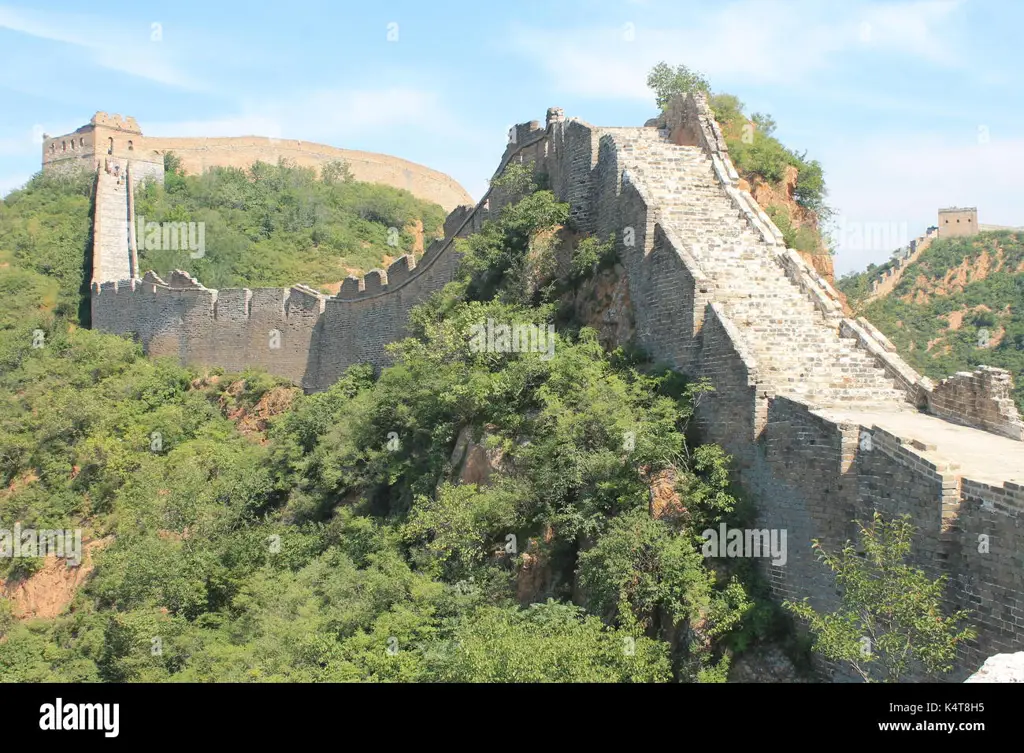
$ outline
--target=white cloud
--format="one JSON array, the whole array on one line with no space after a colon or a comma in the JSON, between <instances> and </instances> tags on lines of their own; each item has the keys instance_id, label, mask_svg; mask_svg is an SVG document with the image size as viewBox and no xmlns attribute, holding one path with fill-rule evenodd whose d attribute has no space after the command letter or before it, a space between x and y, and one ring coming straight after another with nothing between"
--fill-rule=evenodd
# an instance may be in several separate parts
<instances>
[{"instance_id":1,"label":"white cloud","mask_svg":"<svg viewBox=\"0 0 1024 753\"><path fill-rule=\"evenodd\" d=\"M862 12L861 29L867 32L865 42L870 46L890 47L940 65L955 65L959 63L954 46L937 30L962 4L962 0L924 0L917 2L892 5L873 5Z\"/></svg>"},{"instance_id":2,"label":"white cloud","mask_svg":"<svg viewBox=\"0 0 1024 753\"><path fill-rule=\"evenodd\" d=\"M180 89L203 91L207 88L204 83L188 75L174 60L175 48L162 41L154 41L150 25L130 27L97 17L29 11L0 5L0 29L5 29L40 39L73 46L84 51L95 65Z\"/></svg>"},{"instance_id":3,"label":"white cloud","mask_svg":"<svg viewBox=\"0 0 1024 753\"><path fill-rule=\"evenodd\" d=\"M772 0L739 0L704 14L689 7L676 28L670 22L644 24L639 18L622 25L574 29L542 29L514 24L510 38L514 49L543 65L558 87L593 97L649 99L646 77L651 67L660 60L683 61L705 74L716 84L739 80L747 84L795 84L827 66L838 52L878 50L921 58L935 64L952 65L957 63L941 32L961 0L932 0L894 6L840 6L809 0L781 4Z\"/></svg>"},{"instance_id":4,"label":"white cloud","mask_svg":"<svg viewBox=\"0 0 1024 753\"><path fill-rule=\"evenodd\" d=\"M855 223L885 224L895 229L906 227L911 238L921 235L928 226L937 224L937 209L946 206L977 206L980 224L1024 226L1024 214L1019 201L1018 175L1024 167L1024 139L1002 140L994 137L985 144L974 132L965 131L962 141L954 141L947 137L906 134L858 143L844 143L842 148L823 155L833 192L830 200L840 212L839 221L845 221L847 228L856 227ZM841 238L836 261L837 273L863 269L869 263L880 263L888 259L898 245L888 248L853 247L850 230Z\"/></svg>"}]
</instances>

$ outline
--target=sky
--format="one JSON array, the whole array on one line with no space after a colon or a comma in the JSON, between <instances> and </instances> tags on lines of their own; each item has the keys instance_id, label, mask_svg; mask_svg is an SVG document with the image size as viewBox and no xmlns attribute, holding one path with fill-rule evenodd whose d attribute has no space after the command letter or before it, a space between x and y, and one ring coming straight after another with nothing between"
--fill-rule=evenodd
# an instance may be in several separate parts
<instances>
[{"instance_id":1,"label":"sky","mask_svg":"<svg viewBox=\"0 0 1024 753\"><path fill-rule=\"evenodd\" d=\"M133 116L149 136L272 136L395 155L450 174L478 199L499 162L511 124L543 119L549 106L598 126L637 126L658 113L645 76L660 60L702 71L716 92L734 93L750 111L768 112L778 124L775 134L785 145L822 163L835 216L837 275L887 260L892 252L936 223L939 206L977 206L980 224L1024 225L1024 204L1017 182L1024 169L1024 4L1014 0L926 0L918 2L862 2L855 0L523 0L517 2L293 0L287 3L179 0L172 3L111 0L95 5L57 0L10 5L0 0L0 196L22 185L40 168L43 132L59 136L87 123L96 110Z\"/></svg>"}]
</instances>

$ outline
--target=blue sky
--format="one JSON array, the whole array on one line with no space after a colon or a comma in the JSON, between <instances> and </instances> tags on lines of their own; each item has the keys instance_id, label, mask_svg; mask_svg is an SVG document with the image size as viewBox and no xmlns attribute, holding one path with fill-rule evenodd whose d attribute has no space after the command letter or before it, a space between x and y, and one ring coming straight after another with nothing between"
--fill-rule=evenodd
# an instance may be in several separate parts
<instances>
[{"instance_id":1,"label":"blue sky","mask_svg":"<svg viewBox=\"0 0 1024 753\"><path fill-rule=\"evenodd\" d=\"M1024 204L1018 182L1024 163L1024 65L1020 29L1024 27L1024 4L1011 0L930 0L923 2L870 2L818 0L700 0L521 0L515 3L294 0L288 3L176 0L172 3L111 0L95 6L60 0L11 6L0 1L0 195L24 183L39 167L42 133L61 134L85 124L96 110L135 116L148 136L279 136L392 154L450 173L478 198L499 160L510 124L543 118L550 105L596 125L640 125L656 112L645 74L657 61L686 64L705 73L715 90L736 94L752 110L773 115L781 141L823 163L837 217L838 273L887 260L892 250L935 223L938 206L978 206L980 223L1024 225Z\"/></svg>"}]
</instances>

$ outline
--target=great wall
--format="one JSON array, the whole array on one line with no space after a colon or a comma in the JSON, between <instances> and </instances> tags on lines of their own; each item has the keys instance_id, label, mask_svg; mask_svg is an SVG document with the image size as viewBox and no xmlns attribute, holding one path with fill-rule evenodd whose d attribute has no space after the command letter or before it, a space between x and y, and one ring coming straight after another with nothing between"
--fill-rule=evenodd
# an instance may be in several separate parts
<instances>
[{"instance_id":1,"label":"great wall","mask_svg":"<svg viewBox=\"0 0 1024 753\"><path fill-rule=\"evenodd\" d=\"M543 127L537 121L517 125L494 176L512 162L532 163L569 208L577 231L615 238L636 320L636 339L652 356L695 378L708 377L715 389L699 402L696 420L706 439L720 444L734 457L737 479L758 504L761 527L787 530L791 549L785 566L764 565L774 593L779 599L810 597L815 608L834 608L839 599L827 568L813 557L812 539L833 550L856 536L855 520L869 520L874 509L886 515L909 513L918 527L913 557L929 576L950 575L945 601L949 609L969 608L979 636L961 647L951 680L961 681L994 654L1024 650L1024 425L1010 398L1010 374L987 367L934 384L911 369L869 321L847 318L835 290L803 261L740 183L724 141L703 97L675 98L658 127L597 128L552 108ZM150 271L140 278L132 233L133 189L149 170L125 153L117 156L123 178L97 170L92 327L138 338L148 354L233 370L256 364L311 391L324 390L354 363L388 364L384 345L403 336L408 310L452 279L459 259L453 241L477 231L507 200L493 189L474 206L456 206L444 224L444 239L433 242L420 260L404 256L387 268L346 280L336 296L325 296L305 287L211 291L181 272L162 280Z\"/></svg>"}]
</instances>

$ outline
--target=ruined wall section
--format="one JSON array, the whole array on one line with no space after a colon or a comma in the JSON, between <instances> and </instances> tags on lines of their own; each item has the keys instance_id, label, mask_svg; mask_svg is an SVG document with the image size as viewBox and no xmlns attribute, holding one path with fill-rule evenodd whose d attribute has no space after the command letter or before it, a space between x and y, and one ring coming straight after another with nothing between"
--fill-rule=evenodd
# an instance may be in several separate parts
<instances>
[{"instance_id":1,"label":"ruined wall section","mask_svg":"<svg viewBox=\"0 0 1024 753\"><path fill-rule=\"evenodd\" d=\"M977 426L987 431L1020 441L1024 441L1024 423L1016 407L1012 394L1012 376L1007 370L982 366L972 372L960 372L941 381L928 395L928 407L930 412L953 422ZM969 424L965 416L971 417Z\"/></svg>"}]
</instances>

